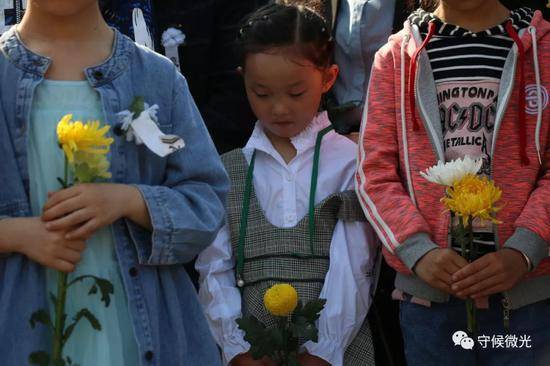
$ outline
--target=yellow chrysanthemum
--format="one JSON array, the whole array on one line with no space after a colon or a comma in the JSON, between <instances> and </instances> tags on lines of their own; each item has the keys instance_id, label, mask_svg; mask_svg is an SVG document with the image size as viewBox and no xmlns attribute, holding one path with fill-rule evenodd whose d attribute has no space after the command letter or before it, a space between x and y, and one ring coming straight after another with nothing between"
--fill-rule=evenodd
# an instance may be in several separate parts
<instances>
[{"instance_id":1,"label":"yellow chrysanthemum","mask_svg":"<svg viewBox=\"0 0 550 366\"><path fill-rule=\"evenodd\" d=\"M445 207L457 215L461 217L467 222L470 217L475 218L479 218L497 223L500 222L494 217L500 208L495 206L496 202L501 198L502 191L494 185L494 182L485 177L468 174L452 186L447 189L447 196L441 199Z\"/></svg>"},{"instance_id":2,"label":"yellow chrysanthemum","mask_svg":"<svg viewBox=\"0 0 550 366\"><path fill-rule=\"evenodd\" d=\"M57 131L58 141L67 158L70 163L74 163L74 156L75 152L84 152L94 154L108 154L110 146L113 142L113 138L105 137L110 127L109 125L101 126L99 121L88 121L86 124L79 121L72 121L72 114L66 114L59 122L57 126Z\"/></svg>"},{"instance_id":3,"label":"yellow chrysanthemum","mask_svg":"<svg viewBox=\"0 0 550 366\"><path fill-rule=\"evenodd\" d=\"M289 284L277 284L267 290L264 296L264 305L271 315L283 317L290 315L296 307L298 302L298 295L294 287Z\"/></svg>"}]
</instances>

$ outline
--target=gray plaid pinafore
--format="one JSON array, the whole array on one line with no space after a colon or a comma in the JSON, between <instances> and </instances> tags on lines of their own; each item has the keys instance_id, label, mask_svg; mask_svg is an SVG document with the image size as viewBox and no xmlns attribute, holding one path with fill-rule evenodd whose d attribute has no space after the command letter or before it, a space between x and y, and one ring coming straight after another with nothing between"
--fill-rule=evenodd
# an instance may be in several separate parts
<instances>
[{"instance_id":1,"label":"gray plaid pinafore","mask_svg":"<svg viewBox=\"0 0 550 366\"><path fill-rule=\"evenodd\" d=\"M244 246L244 264L242 274L244 285L242 289L243 315L253 315L269 327L275 324L274 318L263 307L263 295L268 288L277 283L291 283L296 289L300 298L304 303L319 297L329 265L329 257L330 245L334 228L339 219L347 221L366 221L354 191L349 191L333 194L315 206L314 216L316 229L313 236L314 248L311 254L308 227L309 218L307 214L294 228L279 228L273 225L267 220L257 199L252 185L246 240ZM233 249L233 253L237 256L237 249L248 164L241 150L237 149L223 155L222 160L230 177L232 186L227 201L227 213ZM374 352L368 320L366 318L357 335L346 350L344 362L345 366L362 366L375 365Z\"/></svg>"}]
</instances>

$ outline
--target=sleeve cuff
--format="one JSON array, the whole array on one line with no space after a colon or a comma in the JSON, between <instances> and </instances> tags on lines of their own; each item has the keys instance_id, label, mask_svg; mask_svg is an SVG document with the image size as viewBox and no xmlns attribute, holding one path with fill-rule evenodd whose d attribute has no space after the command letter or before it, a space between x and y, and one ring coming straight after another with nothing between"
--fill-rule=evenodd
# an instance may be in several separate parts
<instances>
[{"instance_id":1,"label":"sleeve cuff","mask_svg":"<svg viewBox=\"0 0 550 366\"><path fill-rule=\"evenodd\" d=\"M320 338L319 342L314 342L310 341L306 342L303 346L310 354L315 356L321 358L333 366L342 366L344 357L345 347L342 347L341 343L335 340L327 339L321 340Z\"/></svg>"},{"instance_id":2,"label":"sleeve cuff","mask_svg":"<svg viewBox=\"0 0 550 366\"><path fill-rule=\"evenodd\" d=\"M516 230L513 235L508 239L504 245L504 248L509 248L517 250L527 256L531 263L532 267L531 269L535 269L543 258L548 257L549 249L548 244L544 239L534 232L528 229L519 227Z\"/></svg>"},{"instance_id":3,"label":"sleeve cuff","mask_svg":"<svg viewBox=\"0 0 550 366\"><path fill-rule=\"evenodd\" d=\"M419 233L413 235L406 240L399 246L394 250L396 250L396 254L401 261L412 271L417 263L425 254L434 249L440 248L430 239L428 234L424 233Z\"/></svg>"},{"instance_id":4,"label":"sleeve cuff","mask_svg":"<svg viewBox=\"0 0 550 366\"><path fill-rule=\"evenodd\" d=\"M229 365L234 358L240 354L244 354L250 350L250 346L245 340L240 340L245 343L235 341L230 345L225 345L222 350L223 360L223 365L225 366Z\"/></svg>"},{"instance_id":5,"label":"sleeve cuff","mask_svg":"<svg viewBox=\"0 0 550 366\"><path fill-rule=\"evenodd\" d=\"M139 263L144 265L175 264L177 263L171 249L168 245L162 245L162 243L168 243L169 238L167 234L159 234L157 231L152 233L131 221L132 220L125 219L126 225L131 239L136 249Z\"/></svg>"}]
</instances>

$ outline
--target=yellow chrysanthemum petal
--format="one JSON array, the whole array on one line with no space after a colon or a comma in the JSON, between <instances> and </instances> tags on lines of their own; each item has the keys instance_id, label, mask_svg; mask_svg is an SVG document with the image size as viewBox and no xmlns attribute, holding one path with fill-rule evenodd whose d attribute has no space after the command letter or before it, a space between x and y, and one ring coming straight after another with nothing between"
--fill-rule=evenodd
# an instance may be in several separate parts
<instances>
[{"instance_id":1,"label":"yellow chrysanthemum petal","mask_svg":"<svg viewBox=\"0 0 550 366\"><path fill-rule=\"evenodd\" d=\"M289 284L277 284L268 289L264 295L264 304L269 313L275 316L279 316L284 317L290 315L296 307L298 302L298 295L294 287Z\"/></svg>"},{"instance_id":2,"label":"yellow chrysanthemum petal","mask_svg":"<svg viewBox=\"0 0 550 366\"><path fill-rule=\"evenodd\" d=\"M63 150L70 164L76 168L79 166L80 172L84 171L81 166L86 166L85 172L87 177L90 176L91 172L98 173L94 176L107 178L111 175L107 172L109 165L105 156L110 152L110 145L115 141L111 138L106 136L110 128L109 124L102 126L100 121L89 121L85 123L78 121L73 121L70 113L61 118L57 126L57 134L59 145Z\"/></svg>"},{"instance_id":3,"label":"yellow chrysanthemum petal","mask_svg":"<svg viewBox=\"0 0 550 366\"><path fill-rule=\"evenodd\" d=\"M494 185L494 182L485 177L481 177L469 174L464 177L453 185L447 189L447 196L442 199L445 207L459 216L467 220L471 217L491 221L495 223L499 223L495 216L500 208L495 206L496 202L501 198L502 192L499 188Z\"/></svg>"}]
</instances>

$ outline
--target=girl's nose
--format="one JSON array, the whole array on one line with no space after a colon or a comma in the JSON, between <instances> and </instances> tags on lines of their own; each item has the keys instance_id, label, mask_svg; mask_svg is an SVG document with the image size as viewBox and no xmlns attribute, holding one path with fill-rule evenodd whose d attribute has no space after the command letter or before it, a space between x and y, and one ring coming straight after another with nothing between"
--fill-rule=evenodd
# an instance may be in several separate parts
<instances>
[{"instance_id":1,"label":"girl's nose","mask_svg":"<svg viewBox=\"0 0 550 366\"><path fill-rule=\"evenodd\" d=\"M276 117L280 117L284 116L288 113L288 109L285 104L280 102L276 102L273 106L272 110L272 114Z\"/></svg>"}]
</instances>

